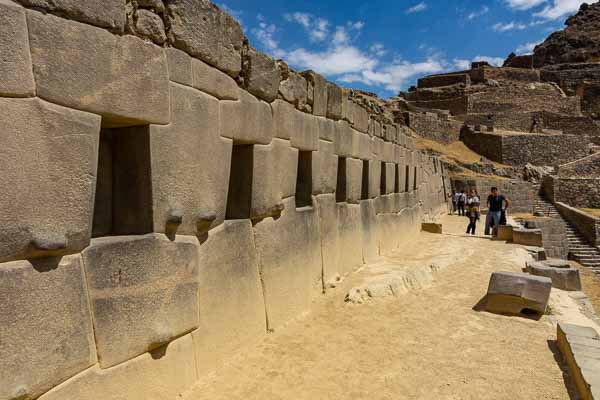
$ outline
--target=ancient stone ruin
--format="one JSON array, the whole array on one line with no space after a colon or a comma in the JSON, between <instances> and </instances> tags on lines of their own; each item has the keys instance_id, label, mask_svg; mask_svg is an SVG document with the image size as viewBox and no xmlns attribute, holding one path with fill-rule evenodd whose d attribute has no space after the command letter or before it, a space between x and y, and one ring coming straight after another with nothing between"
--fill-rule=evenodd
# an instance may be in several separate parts
<instances>
[{"instance_id":1,"label":"ancient stone ruin","mask_svg":"<svg viewBox=\"0 0 600 400\"><path fill-rule=\"evenodd\" d=\"M0 5L0 97L2 144L0 151L0 224L0 294L0 399L93 399L174 398L220 361L309 310L311 299L324 291L324 281L337 274L346 275L376 255L398 247L406 237L419 231L421 220L445 208L445 171L438 159L415 150L414 138L405 129L353 99L349 90L337 86L313 71L296 72L251 47L237 22L209 1L57 1L1 0ZM130 394L122 394L124 381Z\"/></svg>"},{"instance_id":2,"label":"ancient stone ruin","mask_svg":"<svg viewBox=\"0 0 600 400\"><path fill-rule=\"evenodd\" d=\"M425 225L443 231L433 220L447 209L447 196L453 190L476 188L482 193L495 184L515 202L514 212L542 211L563 218L550 231L562 230L556 254L575 256L600 272L600 222L578 208L600 208L600 56L597 38L599 5L586 7L528 57L511 55L501 69L476 61L470 70L420 78L417 86L386 101L366 92L339 87L314 71L299 72L253 48L237 21L208 0L0 0L0 188L0 400L173 399L225 360L310 310L312 300L332 288L327 284L402 246ZM462 163L426 143L462 144L480 159L475 163ZM587 41L572 41L584 32Z\"/></svg>"}]
</instances>

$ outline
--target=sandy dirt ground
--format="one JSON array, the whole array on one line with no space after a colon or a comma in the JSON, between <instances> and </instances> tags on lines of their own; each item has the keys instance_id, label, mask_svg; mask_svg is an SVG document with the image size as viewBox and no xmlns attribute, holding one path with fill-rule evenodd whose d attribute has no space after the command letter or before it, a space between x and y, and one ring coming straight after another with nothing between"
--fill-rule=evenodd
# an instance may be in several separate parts
<instances>
[{"instance_id":1,"label":"sandy dirt ground","mask_svg":"<svg viewBox=\"0 0 600 400\"><path fill-rule=\"evenodd\" d=\"M566 292L553 293L553 315L546 315L539 321L518 317L501 316L472 310L485 294L491 271L519 271L525 265L526 253L521 247L478 237L465 237L466 221L463 217L443 217L445 235L421 233L414 241L386 258L387 262L395 262L399 266L420 264L429 269L429 260L442 257L445 263L427 286L402 295L370 300L363 304L344 303L347 290L371 279L374 272L368 267L346 279L343 285L316 299L310 314L269 335L257 346L231 360L217 371L201 380L184 398L188 400L233 400L404 399L478 399L510 400L521 399L576 399L555 344L556 335L555 320L564 318L561 314L578 313L577 307ZM575 320L586 319L581 315L570 315ZM565 297L568 304L559 305Z\"/></svg>"}]
</instances>

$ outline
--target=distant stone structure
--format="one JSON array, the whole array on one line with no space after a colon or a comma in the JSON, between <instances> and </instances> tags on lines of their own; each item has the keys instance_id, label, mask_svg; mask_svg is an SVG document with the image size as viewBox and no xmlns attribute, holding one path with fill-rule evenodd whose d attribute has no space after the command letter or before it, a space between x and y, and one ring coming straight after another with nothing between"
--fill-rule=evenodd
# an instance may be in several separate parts
<instances>
[{"instance_id":1,"label":"distant stone structure","mask_svg":"<svg viewBox=\"0 0 600 400\"><path fill-rule=\"evenodd\" d=\"M224 359L310 309L311 299L322 292L330 277L347 274L382 253L391 251L420 230L421 220L446 209L447 173L437 158L416 151L411 130L394 122L393 117L372 95L340 88L313 71L299 73L251 48L238 22L207 0L139 0L71 1L0 0L0 136L0 185L3 189L0 211L0 399L90 400L174 398Z\"/></svg>"}]
</instances>

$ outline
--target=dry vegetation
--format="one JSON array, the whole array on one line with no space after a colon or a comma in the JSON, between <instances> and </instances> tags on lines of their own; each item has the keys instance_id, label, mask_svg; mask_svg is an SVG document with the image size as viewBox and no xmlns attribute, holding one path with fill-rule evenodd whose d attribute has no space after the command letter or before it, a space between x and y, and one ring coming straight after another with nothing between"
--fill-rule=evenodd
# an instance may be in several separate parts
<instances>
[{"instance_id":1,"label":"dry vegetation","mask_svg":"<svg viewBox=\"0 0 600 400\"><path fill-rule=\"evenodd\" d=\"M597 217L600 217L600 209L594 209L584 208L580 210Z\"/></svg>"}]
</instances>

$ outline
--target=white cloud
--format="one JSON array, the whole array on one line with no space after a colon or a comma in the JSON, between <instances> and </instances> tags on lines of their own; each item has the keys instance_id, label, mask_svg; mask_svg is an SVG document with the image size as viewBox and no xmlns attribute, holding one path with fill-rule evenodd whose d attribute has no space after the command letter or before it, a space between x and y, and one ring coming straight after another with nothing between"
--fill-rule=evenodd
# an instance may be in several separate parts
<instances>
[{"instance_id":1,"label":"white cloud","mask_svg":"<svg viewBox=\"0 0 600 400\"><path fill-rule=\"evenodd\" d=\"M459 70L466 70L470 69L471 65L471 61L470 60L462 59L454 59L453 62L454 67Z\"/></svg>"},{"instance_id":2,"label":"white cloud","mask_svg":"<svg viewBox=\"0 0 600 400\"><path fill-rule=\"evenodd\" d=\"M522 23L518 23L513 21L514 22L506 23L498 23L494 25L493 25L492 29L495 31L500 32L505 32L515 30L523 30L527 28L527 25L526 25Z\"/></svg>"},{"instance_id":3,"label":"white cloud","mask_svg":"<svg viewBox=\"0 0 600 400\"><path fill-rule=\"evenodd\" d=\"M555 20L565 16L569 14L573 14L578 11L580 6L584 3L594 3L598 0L593 1L587 0L553 0L551 5L547 5L543 10L534 14L537 17L543 18L549 20Z\"/></svg>"},{"instance_id":4,"label":"white cloud","mask_svg":"<svg viewBox=\"0 0 600 400\"><path fill-rule=\"evenodd\" d=\"M326 75L338 75L350 73L354 73L375 68L378 63L378 60L364 53L359 49L353 46L347 45L341 45L337 46L333 46L323 51L314 52L303 48L296 49L288 53L287 59L290 63L301 68L310 69Z\"/></svg>"},{"instance_id":5,"label":"white cloud","mask_svg":"<svg viewBox=\"0 0 600 400\"><path fill-rule=\"evenodd\" d=\"M488 6L484 6L478 11L474 11L467 15L467 19L469 20L473 20L482 16L488 13L490 10Z\"/></svg>"},{"instance_id":6,"label":"white cloud","mask_svg":"<svg viewBox=\"0 0 600 400\"><path fill-rule=\"evenodd\" d=\"M259 23L257 28L252 29L252 33L254 34L256 38L262 45L265 50L275 58L282 58L286 56L286 52L279 47L279 43L274 37L275 32L277 31L277 27L273 24L268 24L264 22L264 18L260 13L257 17Z\"/></svg>"},{"instance_id":7,"label":"white cloud","mask_svg":"<svg viewBox=\"0 0 600 400\"><path fill-rule=\"evenodd\" d=\"M532 54L534 49L540 42L528 42L530 43L525 43L517 47L515 51L518 55Z\"/></svg>"},{"instance_id":8,"label":"white cloud","mask_svg":"<svg viewBox=\"0 0 600 400\"><path fill-rule=\"evenodd\" d=\"M320 42L325 40L329 33L329 21L323 18L316 17L309 13L297 12L284 14L284 18L289 22L294 22L300 24L306 31L309 35L310 39L315 42Z\"/></svg>"},{"instance_id":9,"label":"white cloud","mask_svg":"<svg viewBox=\"0 0 600 400\"><path fill-rule=\"evenodd\" d=\"M472 60L475 61L485 61L489 63L490 65L495 66L502 66L505 60L505 59L500 57L496 57L484 56L478 55Z\"/></svg>"},{"instance_id":10,"label":"white cloud","mask_svg":"<svg viewBox=\"0 0 600 400\"><path fill-rule=\"evenodd\" d=\"M369 51L379 57L381 57L387 54L387 50L385 48L383 44L379 43L374 43L369 47Z\"/></svg>"},{"instance_id":11,"label":"white cloud","mask_svg":"<svg viewBox=\"0 0 600 400\"><path fill-rule=\"evenodd\" d=\"M409 8L406 11L407 14L415 13L424 11L428 8L428 4L425 2L421 2Z\"/></svg>"},{"instance_id":12,"label":"white cloud","mask_svg":"<svg viewBox=\"0 0 600 400\"><path fill-rule=\"evenodd\" d=\"M507 5L511 8L513 9L520 10L527 10L533 8L542 4L546 2L548 0L505 0Z\"/></svg>"}]
</instances>

